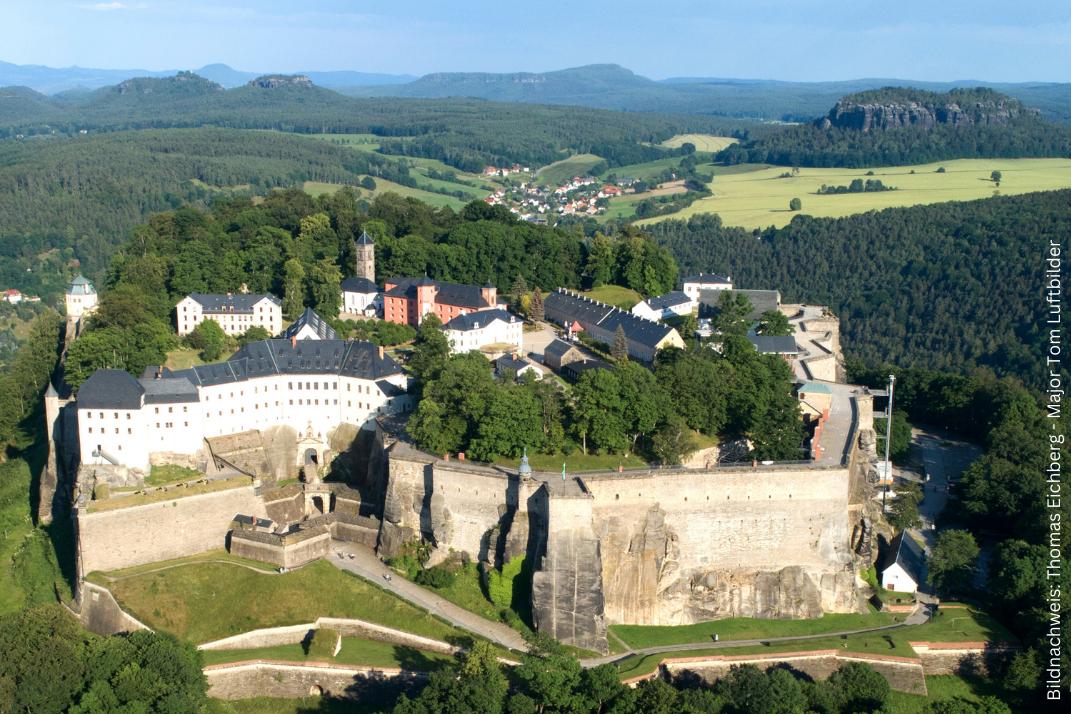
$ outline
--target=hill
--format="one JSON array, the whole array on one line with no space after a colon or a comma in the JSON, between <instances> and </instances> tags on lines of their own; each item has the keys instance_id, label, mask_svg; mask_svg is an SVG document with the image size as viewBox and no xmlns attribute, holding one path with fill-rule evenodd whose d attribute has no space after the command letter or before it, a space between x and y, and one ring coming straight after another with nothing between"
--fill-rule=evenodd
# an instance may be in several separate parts
<instances>
[{"instance_id":1,"label":"hill","mask_svg":"<svg viewBox=\"0 0 1071 714\"><path fill-rule=\"evenodd\" d=\"M63 100L35 96L12 101L0 117L0 137L89 133L130 129L213 126L246 129L268 129L313 134L371 134L381 137L380 152L437 159L465 171L481 171L485 165L527 164L541 166L578 153L596 153L612 165L647 161L668 153L654 144L682 133L747 134L747 122L711 118L613 112L603 110L486 102L472 99L435 99L351 98L316 85L309 77L272 75L256 78L242 86L229 90L189 72L166 78L140 78Z\"/></svg>"},{"instance_id":2,"label":"hill","mask_svg":"<svg viewBox=\"0 0 1071 714\"><path fill-rule=\"evenodd\" d=\"M766 163L785 166L836 167L869 167L924 163L961 158L1071 157L1071 128L1049 123L1014 99L987 88L959 89L942 94L907 88L886 88L844 97L825 116L805 125L795 126L726 148L716 158L727 163Z\"/></svg>"},{"instance_id":3,"label":"hill","mask_svg":"<svg viewBox=\"0 0 1071 714\"><path fill-rule=\"evenodd\" d=\"M716 215L699 215L686 221L668 221L644 227L659 243L671 250L685 274L702 270L732 275L736 284L753 288L780 288L785 301L830 305L841 319L846 354L873 364L892 364L965 372L982 365L1038 388L1044 372L1044 302L1036 299L1037 287L1043 283L1044 264L1035 258L1038 246L1065 239L1071 229L1071 189L965 202L889 209L836 219L797 218L784 227L757 232L724 225Z\"/></svg>"}]
</instances>

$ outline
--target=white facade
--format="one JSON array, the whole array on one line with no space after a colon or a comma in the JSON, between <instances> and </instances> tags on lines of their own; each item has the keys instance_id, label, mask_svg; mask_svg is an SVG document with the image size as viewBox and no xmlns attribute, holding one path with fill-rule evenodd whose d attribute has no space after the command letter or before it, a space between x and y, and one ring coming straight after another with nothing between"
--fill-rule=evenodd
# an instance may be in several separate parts
<instances>
[{"instance_id":1,"label":"white facade","mask_svg":"<svg viewBox=\"0 0 1071 714\"><path fill-rule=\"evenodd\" d=\"M682 287L683 292L693 301L698 301L702 291L707 290L732 290L732 282L731 277L714 275L700 274L698 275L685 278Z\"/></svg>"},{"instance_id":2,"label":"white facade","mask_svg":"<svg viewBox=\"0 0 1071 714\"><path fill-rule=\"evenodd\" d=\"M98 296L92 284L80 274L69 284L65 294L65 305L66 313L69 318L80 318L91 314L96 311L98 304Z\"/></svg>"},{"instance_id":3,"label":"white facade","mask_svg":"<svg viewBox=\"0 0 1071 714\"><path fill-rule=\"evenodd\" d=\"M378 291L374 292L353 291L343 290L340 314L364 315L376 312L380 303Z\"/></svg>"},{"instance_id":4,"label":"white facade","mask_svg":"<svg viewBox=\"0 0 1071 714\"><path fill-rule=\"evenodd\" d=\"M207 318L218 323L227 335L237 336L256 326L262 327L272 335L279 334L283 328L282 306L278 299L270 295L216 295L194 294L184 298L176 306L176 331L180 336L188 334Z\"/></svg>"},{"instance_id":5,"label":"white facade","mask_svg":"<svg viewBox=\"0 0 1071 714\"><path fill-rule=\"evenodd\" d=\"M443 329L454 353L461 353L481 349L490 345L503 345L503 352L523 352L523 322L503 310L487 310L460 316L451 320Z\"/></svg>"},{"instance_id":6,"label":"white facade","mask_svg":"<svg viewBox=\"0 0 1071 714\"><path fill-rule=\"evenodd\" d=\"M653 321L660 321L667 318L690 315L697 306L696 301L689 301L674 305L667 306L663 308L653 307L651 303L653 299L640 302L632 308L631 313L641 318Z\"/></svg>"},{"instance_id":7,"label":"white facade","mask_svg":"<svg viewBox=\"0 0 1071 714\"><path fill-rule=\"evenodd\" d=\"M916 592L918 584L899 563L894 563L888 567L882 572L881 583L882 587L888 590L900 592L911 593Z\"/></svg>"},{"instance_id":8,"label":"white facade","mask_svg":"<svg viewBox=\"0 0 1071 714\"><path fill-rule=\"evenodd\" d=\"M81 462L85 464L113 463L147 470L151 453L162 452L194 455L202 450L205 438L286 425L303 434L311 426L319 438L324 438L340 424L362 425L379 414L408 410L410 397L392 390L389 396L374 380L353 378L334 374L300 375L284 374L198 387L196 401L164 403L151 403L151 395L142 395L138 409L78 407L78 422ZM400 373L383 379L400 390L406 390L406 377Z\"/></svg>"}]
</instances>

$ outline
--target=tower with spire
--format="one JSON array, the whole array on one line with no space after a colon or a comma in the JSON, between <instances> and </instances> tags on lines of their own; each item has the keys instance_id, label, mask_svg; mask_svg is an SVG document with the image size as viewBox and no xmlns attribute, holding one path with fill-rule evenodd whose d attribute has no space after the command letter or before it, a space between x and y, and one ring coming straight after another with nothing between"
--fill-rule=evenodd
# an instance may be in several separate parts
<instances>
[{"instance_id":1,"label":"tower with spire","mask_svg":"<svg viewBox=\"0 0 1071 714\"><path fill-rule=\"evenodd\" d=\"M354 260L354 275L360 278L364 278L375 283L375 259L374 242L366 231L362 231L360 237L355 241Z\"/></svg>"}]
</instances>

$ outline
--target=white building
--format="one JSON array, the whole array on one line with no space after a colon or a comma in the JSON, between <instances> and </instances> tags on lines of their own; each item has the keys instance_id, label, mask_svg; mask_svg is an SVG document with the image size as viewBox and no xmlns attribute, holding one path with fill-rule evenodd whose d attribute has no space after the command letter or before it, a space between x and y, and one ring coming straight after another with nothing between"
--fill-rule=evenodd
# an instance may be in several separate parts
<instances>
[{"instance_id":1,"label":"white building","mask_svg":"<svg viewBox=\"0 0 1071 714\"><path fill-rule=\"evenodd\" d=\"M273 335L279 334L283 328L282 317L282 306L279 299L269 294L246 294L240 293L214 294L192 293L179 302L176 307L176 331L180 336L188 334L206 319L214 320L221 326L225 334L236 336L246 332L250 327L260 326Z\"/></svg>"},{"instance_id":2,"label":"white building","mask_svg":"<svg viewBox=\"0 0 1071 714\"><path fill-rule=\"evenodd\" d=\"M711 274L698 273L698 275L690 276L683 279L682 291L693 301L698 301L702 291L707 290L732 290L732 280L730 276L722 276Z\"/></svg>"},{"instance_id":3,"label":"white building","mask_svg":"<svg viewBox=\"0 0 1071 714\"><path fill-rule=\"evenodd\" d=\"M341 299L340 314L361 315L374 317L378 313L378 309L381 305L380 292L375 283L368 278L353 276L341 281Z\"/></svg>"},{"instance_id":4,"label":"white building","mask_svg":"<svg viewBox=\"0 0 1071 714\"><path fill-rule=\"evenodd\" d=\"M344 423L362 426L379 414L403 412L411 409L406 377L399 366L371 342L332 340L267 340L248 344L225 362L178 371L160 370L152 377L138 379L121 370L97 370L77 391L77 405L80 454L82 464L113 464L147 470L153 453L196 455L203 451L204 439L283 425L325 441L332 430Z\"/></svg>"},{"instance_id":5,"label":"white building","mask_svg":"<svg viewBox=\"0 0 1071 714\"><path fill-rule=\"evenodd\" d=\"M925 558L922 546L903 530L891 543L880 573L881 586L888 590L900 592L914 593L924 578Z\"/></svg>"},{"instance_id":6,"label":"white building","mask_svg":"<svg viewBox=\"0 0 1071 714\"><path fill-rule=\"evenodd\" d=\"M493 346L498 347L500 352L522 352L523 322L505 310L501 309L493 309L460 315L450 320L443 328L453 352L461 353Z\"/></svg>"},{"instance_id":7,"label":"white building","mask_svg":"<svg viewBox=\"0 0 1071 714\"><path fill-rule=\"evenodd\" d=\"M96 311L98 304L98 296L91 282L84 277L79 275L70 282L67 288L65 296L66 315L71 318L78 318L89 315Z\"/></svg>"},{"instance_id":8,"label":"white building","mask_svg":"<svg viewBox=\"0 0 1071 714\"><path fill-rule=\"evenodd\" d=\"M339 339L337 332L317 313L311 308L307 307L301 315L280 335L280 339L291 340L335 340Z\"/></svg>"},{"instance_id":9,"label":"white building","mask_svg":"<svg viewBox=\"0 0 1071 714\"><path fill-rule=\"evenodd\" d=\"M668 318L690 315L698 306L698 302L689 297L684 291L674 291L661 296L650 298L639 303L632 308L631 313L646 320L659 321Z\"/></svg>"}]
</instances>

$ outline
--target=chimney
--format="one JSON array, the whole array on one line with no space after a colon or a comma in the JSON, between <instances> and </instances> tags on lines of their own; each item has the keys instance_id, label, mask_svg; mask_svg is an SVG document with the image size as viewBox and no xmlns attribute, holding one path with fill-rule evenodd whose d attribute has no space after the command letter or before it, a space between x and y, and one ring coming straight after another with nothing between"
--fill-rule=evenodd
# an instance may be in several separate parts
<instances>
[{"instance_id":1,"label":"chimney","mask_svg":"<svg viewBox=\"0 0 1071 714\"><path fill-rule=\"evenodd\" d=\"M379 346L378 349L378 356L380 360L384 359L384 350L383 346Z\"/></svg>"},{"instance_id":2,"label":"chimney","mask_svg":"<svg viewBox=\"0 0 1071 714\"><path fill-rule=\"evenodd\" d=\"M443 458L444 461L450 461L450 456L449 452L445 452L447 453L444 453Z\"/></svg>"},{"instance_id":3,"label":"chimney","mask_svg":"<svg viewBox=\"0 0 1071 714\"><path fill-rule=\"evenodd\" d=\"M459 461L465 461L465 453L460 451L457 455L458 462Z\"/></svg>"},{"instance_id":4,"label":"chimney","mask_svg":"<svg viewBox=\"0 0 1071 714\"><path fill-rule=\"evenodd\" d=\"M161 365L157 367L155 377L157 380L161 379L162 375L163 366Z\"/></svg>"},{"instance_id":5,"label":"chimney","mask_svg":"<svg viewBox=\"0 0 1071 714\"><path fill-rule=\"evenodd\" d=\"M297 339L296 335L292 335L291 338L291 347L296 350Z\"/></svg>"}]
</instances>

